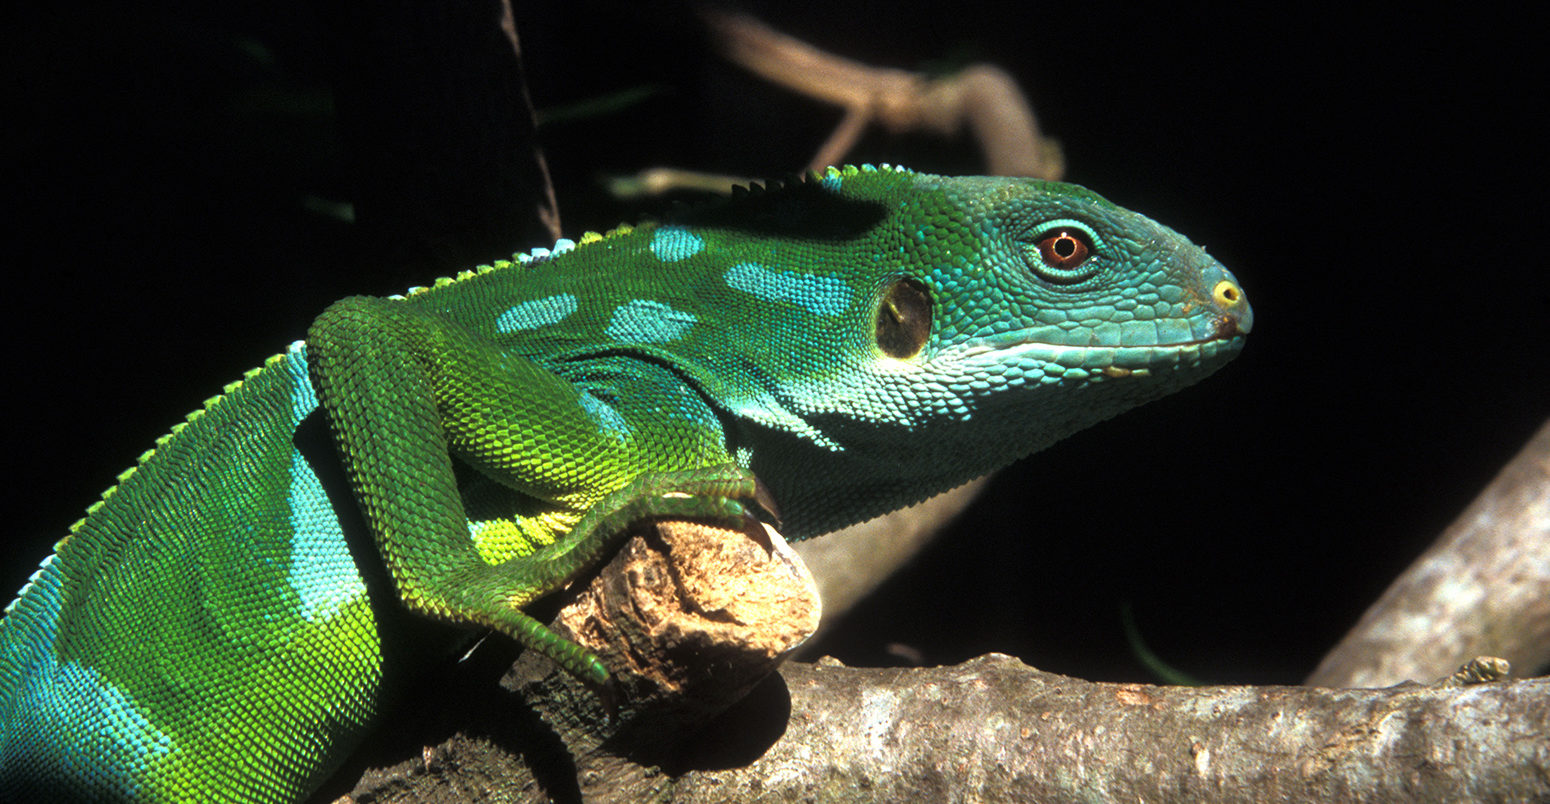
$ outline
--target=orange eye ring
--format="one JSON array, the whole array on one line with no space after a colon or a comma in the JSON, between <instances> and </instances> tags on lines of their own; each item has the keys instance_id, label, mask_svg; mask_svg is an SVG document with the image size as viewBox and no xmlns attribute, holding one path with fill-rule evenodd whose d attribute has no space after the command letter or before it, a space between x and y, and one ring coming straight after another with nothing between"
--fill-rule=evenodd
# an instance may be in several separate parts
<instances>
[{"instance_id":1,"label":"orange eye ring","mask_svg":"<svg viewBox=\"0 0 1550 804\"><path fill-rule=\"evenodd\" d=\"M1082 235L1073 229L1061 228L1041 238L1036 244L1042 261L1051 268L1064 272L1075 270L1091 256L1091 248Z\"/></svg>"}]
</instances>

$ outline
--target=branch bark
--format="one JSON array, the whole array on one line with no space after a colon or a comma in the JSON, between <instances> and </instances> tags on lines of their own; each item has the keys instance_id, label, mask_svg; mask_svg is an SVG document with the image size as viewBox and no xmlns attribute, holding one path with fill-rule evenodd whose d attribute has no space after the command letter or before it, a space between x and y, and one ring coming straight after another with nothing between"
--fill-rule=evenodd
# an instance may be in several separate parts
<instances>
[{"instance_id":1,"label":"branch bark","mask_svg":"<svg viewBox=\"0 0 1550 804\"><path fill-rule=\"evenodd\" d=\"M1458 689L1418 685L1379 690L1225 687L1191 688L1093 683L1040 672L1006 656L990 655L957 666L912 670L863 670L833 666L791 665L782 671L795 714L782 738L754 763L728 771L686 773L673 788L674 801L706 801L715 799L956 801L1175 800L1197 801L1534 799L1550 795L1550 683L1543 679Z\"/></svg>"},{"instance_id":2,"label":"branch bark","mask_svg":"<svg viewBox=\"0 0 1550 804\"><path fill-rule=\"evenodd\" d=\"M607 740L594 736L573 745L575 787L545 786L546 773L522 764L490 742L461 736L427 751L388 793L357 790L355 801L515 800L660 801L1066 801L1079 799L1225 801L1306 800L1542 800L1550 796L1550 680L1536 679L1469 686L1405 685L1379 690L1260 687L1187 688L1093 683L1036 671L1005 655L990 655L957 666L904 670L849 668L830 663L789 665L745 705L712 725L698 741L679 742L656 767L606 750Z\"/></svg>"},{"instance_id":3,"label":"branch bark","mask_svg":"<svg viewBox=\"0 0 1550 804\"><path fill-rule=\"evenodd\" d=\"M750 16L706 10L703 16L724 56L761 77L807 97L841 106L847 112L837 128L806 168L813 171L841 162L867 126L875 122L894 132L917 130L953 137L966 128L984 152L987 174L1059 179L1065 167L1058 143L1041 135L1033 110L1014 79L1002 69L988 64L974 64L950 76L940 77L864 64L825 51L774 30Z\"/></svg>"},{"instance_id":4,"label":"branch bark","mask_svg":"<svg viewBox=\"0 0 1550 804\"><path fill-rule=\"evenodd\" d=\"M1550 665L1550 424L1549 420L1427 552L1401 575L1321 663L1308 680L1310 685L1343 687L1391 684L1404 680L1436 677L1474 656L1491 655L1507 659L1521 674Z\"/></svg>"},{"instance_id":5,"label":"branch bark","mask_svg":"<svg viewBox=\"0 0 1550 804\"><path fill-rule=\"evenodd\" d=\"M460 732L388 767L368 773L350 796L353 801L573 800L577 801L1044 800L1099 798L1223 801L1294 800L1532 799L1550 797L1550 679L1472 683L1469 673L1432 684L1349 690L1276 687L1174 687L1093 683L1042 672L995 654L952 667L859 670L834 663L792 664L760 683L817 623L812 583L780 541L771 553L739 532L669 521L638 535L560 615L556 629L601 654L613 668L628 667L624 712L614 721L593 692L542 659L525 654L501 683L515 695L498 706L459 713Z\"/></svg>"}]
</instances>

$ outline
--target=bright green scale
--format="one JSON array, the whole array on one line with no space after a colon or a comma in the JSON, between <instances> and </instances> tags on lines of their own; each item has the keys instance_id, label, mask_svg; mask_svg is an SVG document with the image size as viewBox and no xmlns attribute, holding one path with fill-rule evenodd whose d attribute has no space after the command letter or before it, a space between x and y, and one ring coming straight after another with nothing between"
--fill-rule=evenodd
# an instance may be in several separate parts
<instances>
[{"instance_id":1,"label":"bright green scale","mask_svg":"<svg viewBox=\"0 0 1550 804\"><path fill-rule=\"evenodd\" d=\"M0 793L15 800L44 792L105 799L282 801L300 798L326 778L366 732L427 638L451 646L466 630L426 627L402 610L505 633L597 684L607 679L601 663L523 614L521 608L604 559L633 519L677 515L745 524L761 480L782 510L787 538L805 538L912 503L997 468L1086 426L1202 378L1238 352L1252 315L1232 275L1182 236L1077 187L1019 179L947 178L866 166L826 172L785 188L768 190L476 271L394 299L350 298L329 307L300 342L227 389L149 451L65 538L0 620Z\"/></svg>"}]
</instances>

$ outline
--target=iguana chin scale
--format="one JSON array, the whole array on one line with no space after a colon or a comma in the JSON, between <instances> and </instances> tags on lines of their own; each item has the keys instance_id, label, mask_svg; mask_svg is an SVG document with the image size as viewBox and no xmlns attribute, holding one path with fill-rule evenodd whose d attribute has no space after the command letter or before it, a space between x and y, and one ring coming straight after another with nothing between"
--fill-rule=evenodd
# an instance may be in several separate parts
<instances>
[{"instance_id":1,"label":"iguana chin scale","mask_svg":"<svg viewBox=\"0 0 1550 804\"><path fill-rule=\"evenodd\" d=\"M100 800L297 799L319 784L354 747L429 642L450 648L472 628L496 629L597 685L609 676L596 657L548 631L522 610L606 557L631 521L654 516L747 523L761 481L783 511L785 536L802 539L901 507L989 472L1091 424L1203 378L1238 353L1253 316L1233 275L1180 235L1077 186L1007 178L950 178L866 165L828 171L604 235L592 233L390 298L348 297L322 312L305 337L208 401L130 468L58 545L0 620L0 792L12 800L43 791ZM461 628L424 626L403 609Z\"/></svg>"}]
</instances>

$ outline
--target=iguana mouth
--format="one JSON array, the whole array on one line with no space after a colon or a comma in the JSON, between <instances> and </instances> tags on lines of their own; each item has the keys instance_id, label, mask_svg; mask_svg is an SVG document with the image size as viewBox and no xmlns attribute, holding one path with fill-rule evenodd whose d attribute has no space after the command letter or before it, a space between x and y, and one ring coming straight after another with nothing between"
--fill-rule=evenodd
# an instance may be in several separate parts
<instances>
[{"instance_id":1,"label":"iguana mouth","mask_svg":"<svg viewBox=\"0 0 1550 804\"><path fill-rule=\"evenodd\" d=\"M1229 342L1235 339L1242 339L1247 332L1240 329L1237 321L1229 315L1222 315L1217 318L1213 325L1211 334L1206 337L1192 340L1157 344L1155 348L1162 348L1196 346L1206 344ZM1134 348L1136 347L1089 347L1087 348Z\"/></svg>"},{"instance_id":2,"label":"iguana mouth","mask_svg":"<svg viewBox=\"0 0 1550 804\"><path fill-rule=\"evenodd\" d=\"M1216 320L1212 337L1205 339L1205 341L1218 340L1225 340L1248 333L1240 327L1238 319L1231 315L1225 313L1218 316ZM1202 341L1194 341L1197 343Z\"/></svg>"},{"instance_id":3,"label":"iguana mouth","mask_svg":"<svg viewBox=\"0 0 1550 804\"><path fill-rule=\"evenodd\" d=\"M1013 340L1015 333L1009 333L1010 337L1003 341L1000 349L1022 349L1043 347L1053 351L1071 351L1082 350L1094 352L1117 352L1125 350L1164 350L1212 344L1222 344L1236 340L1243 340L1247 333L1232 316L1222 315L1212 322L1209 332L1203 337L1150 343L1114 344L1067 344L1042 340L1035 336L1026 336L1022 339Z\"/></svg>"},{"instance_id":4,"label":"iguana mouth","mask_svg":"<svg viewBox=\"0 0 1550 804\"><path fill-rule=\"evenodd\" d=\"M1225 325L1217 327L1212 337L1184 342L1158 345L1154 347L1087 347L1091 349L1113 349L1116 355L1112 364L1096 369L1099 373L1111 378L1152 376L1152 369L1176 368L1184 365L1217 362L1225 362L1241 349L1246 338L1229 319ZM1133 350L1149 348L1165 354L1154 355L1154 360L1143 365L1121 365L1129 361L1122 359L1121 350Z\"/></svg>"},{"instance_id":5,"label":"iguana mouth","mask_svg":"<svg viewBox=\"0 0 1550 804\"><path fill-rule=\"evenodd\" d=\"M1208 338L1143 345L1070 345L1028 340L996 348L985 343L958 353L957 359L971 359L989 353L999 354L1001 361L1013 363L1032 360L1040 372L1064 373L1073 370L1097 373L1112 377L1129 376L1148 376L1155 370L1166 371L1204 363L1224 362L1239 351L1246 339L1235 324L1218 323Z\"/></svg>"}]
</instances>

